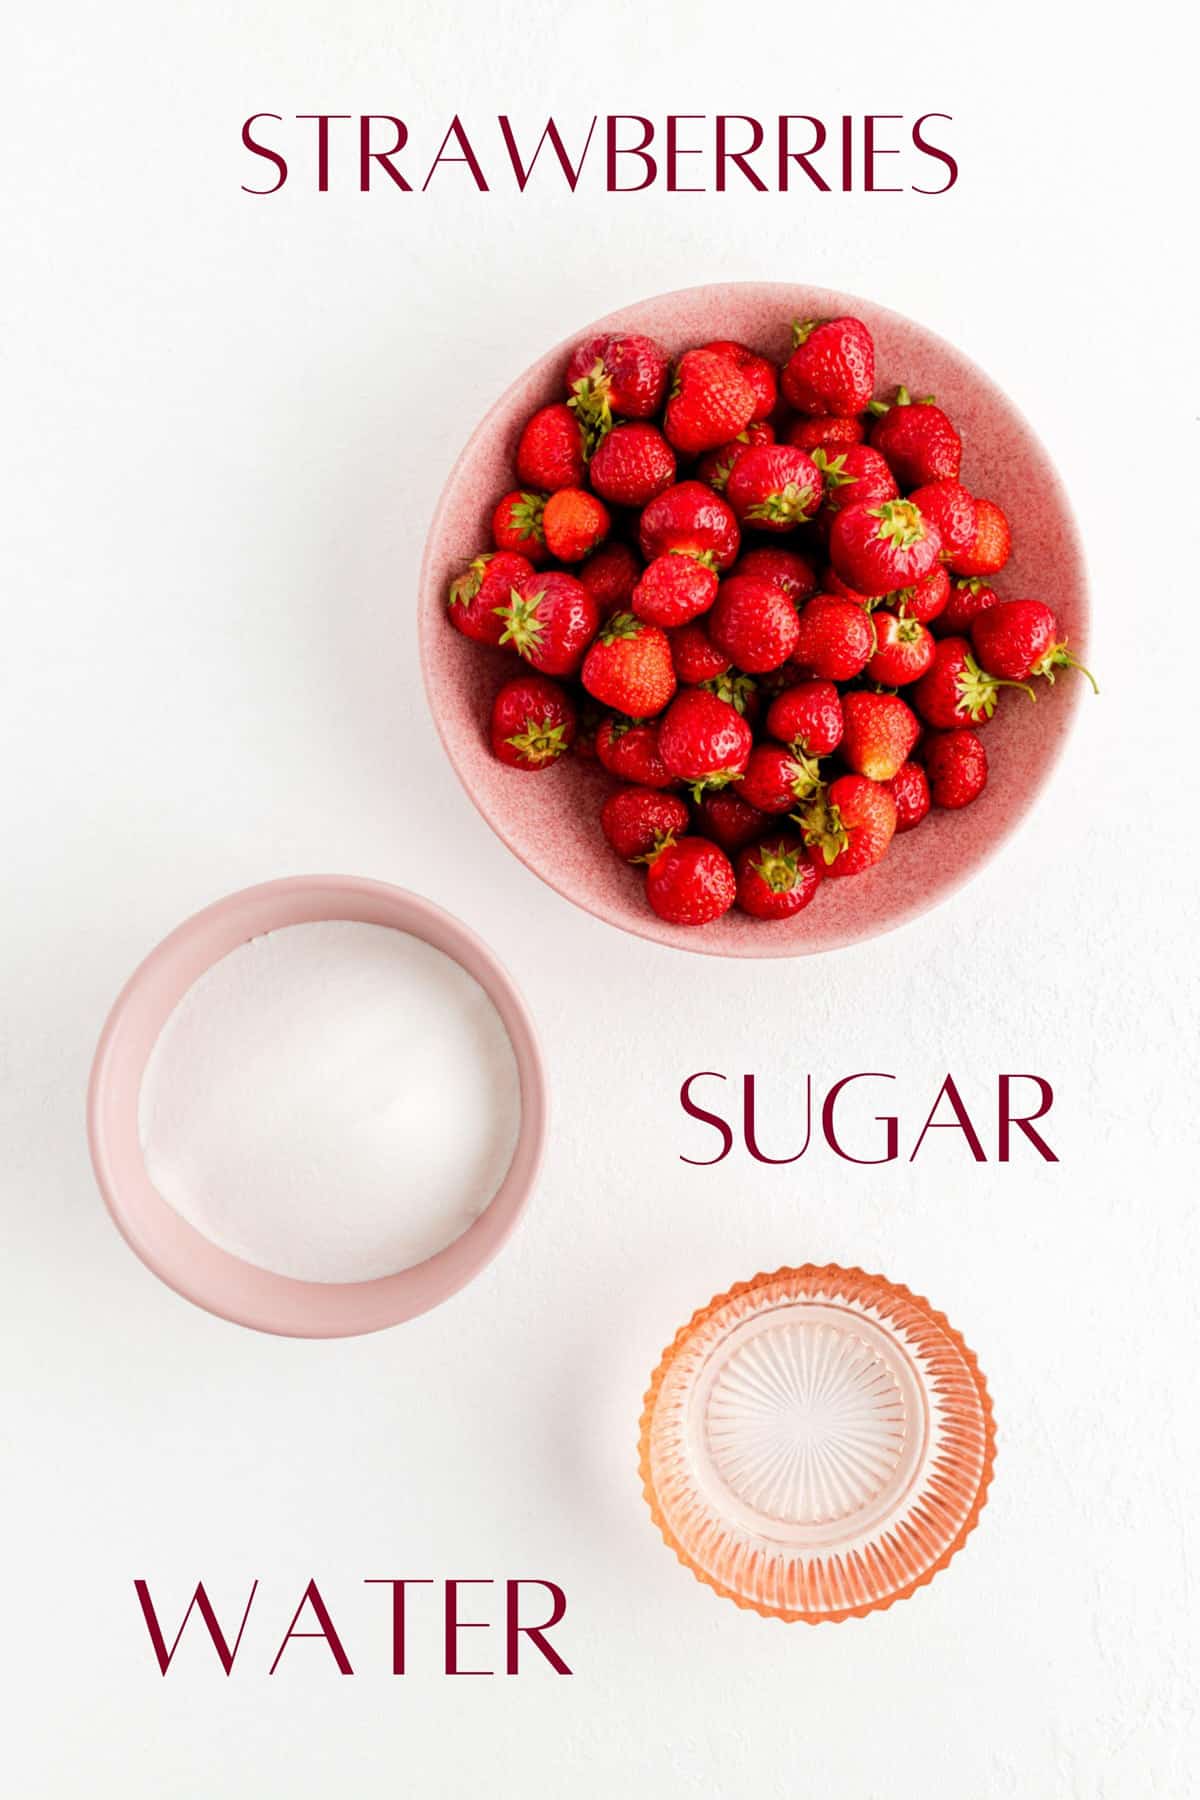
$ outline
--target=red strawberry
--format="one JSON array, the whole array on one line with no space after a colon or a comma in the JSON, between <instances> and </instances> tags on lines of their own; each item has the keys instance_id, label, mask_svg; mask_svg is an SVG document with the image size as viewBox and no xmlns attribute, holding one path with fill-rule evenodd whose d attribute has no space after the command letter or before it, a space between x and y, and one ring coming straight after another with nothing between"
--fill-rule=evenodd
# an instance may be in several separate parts
<instances>
[{"instance_id":1,"label":"red strawberry","mask_svg":"<svg viewBox=\"0 0 1200 1800\"><path fill-rule=\"evenodd\" d=\"M824 597L838 597L850 600L867 610L873 608L881 596L872 597L864 594L843 580L832 567L827 567L819 591Z\"/></svg>"},{"instance_id":2,"label":"red strawberry","mask_svg":"<svg viewBox=\"0 0 1200 1800\"><path fill-rule=\"evenodd\" d=\"M759 743L754 746L737 790L740 797L765 814L779 814L791 811L798 802L811 798L821 785L820 769L816 761L803 753L774 743Z\"/></svg>"},{"instance_id":3,"label":"red strawberry","mask_svg":"<svg viewBox=\"0 0 1200 1800\"><path fill-rule=\"evenodd\" d=\"M853 505L835 515L830 532L830 557L839 575L854 588L875 597L918 582L937 563L942 543L936 527L924 520L918 508L906 500L890 500L878 506Z\"/></svg>"},{"instance_id":4,"label":"red strawberry","mask_svg":"<svg viewBox=\"0 0 1200 1800\"><path fill-rule=\"evenodd\" d=\"M500 761L512 767L528 771L539 771L549 767L569 749L576 733L576 712L572 701L556 683L538 675L524 674L504 684L493 701L490 723L490 738L492 751Z\"/></svg>"},{"instance_id":5,"label":"red strawberry","mask_svg":"<svg viewBox=\"0 0 1200 1800\"><path fill-rule=\"evenodd\" d=\"M697 797L704 788L726 786L744 772L753 743L750 727L732 705L698 688L685 688L673 701L659 726L659 751L669 772L691 784Z\"/></svg>"},{"instance_id":6,"label":"red strawberry","mask_svg":"<svg viewBox=\"0 0 1200 1800\"><path fill-rule=\"evenodd\" d=\"M510 643L519 655L542 673L558 676L572 675L579 667L585 649L595 635L600 620L593 597L577 579L562 571L533 571L511 586L508 605L497 609L504 624L500 644Z\"/></svg>"},{"instance_id":7,"label":"red strawberry","mask_svg":"<svg viewBox=\"0 0 1200 1800\"><path fill-rule=\"evenodd\" d=\"M734 437L748 425L754 415L757 402L755 390L729 357L702 350L685 351L676 366L664 419L664 431L669 442L680 451L691 456L718 447Z\"/></svg>"},{"instance_id":8,"label":"red strawberry","mask_svg":"<svg viewBox=\"0 0 1200 1800\"><path fill-rule=\"evenodd\" d=\"M870 443L885 455L902 489L909 490L944 479L958 480L961 465L962 445L958 434L945 412L930 397L914 403L906 387L899 387L894 405L872 402L870 410L878 416L870 434Z\"/></svg>"},{"instance_id":9,"label":"red strawberry","mask_svg":"<svg viewBox=\"0 0 1200 1800\"><path fill-rule=\"evenodd\" d=\"M717 845L704 837L683 837L665 846L647 869L646 894L652 909L667 922L684 926L698 926L719 918L732 906L736 893L736 881L730 860Z\"/></svg>"},{"instance_id":10,"label":"red strawberry","mask_svg":"<svg viewBox=\"0 0 1200 1800\"><path fill-rule=\"evenodd\" d=\"M942 542L942 560L949 562L971 550L977 533L977 509L975 499L959 481L947 479L923 485L907 496L920 509L922 516L937 526Z\"/></svg>"},{"instance_id":11,"label":"red strawberry","mask_svg":"<svg viewBox=\"0 0 1200 1800\"><path fill-rule=\"evenodd\" d=\"M778 668L794 652L800 628L795 608L777 583L755 575L733 575L720 582L717 598L708 619L708 632L715 647L729 656L737 668L751 674Z\"/></svg>"},{"instance_id":12,"label":"red strawberry","mask_svg":"<svg viewBox=\"0 0 1200 1800\"><path fill-rule=\"evenodd\" d=\"M981 669L971 652L970 643L963 637L946 637L936 643L933 665L911 690L912 705L926 724L942 730L982 723L992 717L1002 686L1020 687L1033 700L1033 689L1018 682L999 680Z\"/></svg>"},{"instance_id":13,"label":"red strawberry","mask_svg":"<svg viewBox=\"0 0 1200 1800\"><path fill-rule=\"evenodd\" d=\"M564 404L552 404L538 410L526 424L519 438L515 460L516 474L522 486L553 493L560 488L580 485L585 474L586 462L584 433L574 413Z\"/></svg>"},{"instance_id":14,"label":"red strawberry","mask_svg":"<svg viewBox=\"0 0 1200 1800\"><path fill-rule=\"evenodd\" d=\"M811 860L819 864L825 876L840 877L859 874L879 861L886 851L896 828L896 803L889 788L856 773L838 777L806 810L802 823L804 840Z\"/></svg>"},{"instance_id":15,"label":"red strawberry","mask_svg":"<svg viewBox=\"0 0 1200 1800\"><path fill-rule=\"evenodd\" d=\"M648 504L642 513L639 525L639 543L646 562L666 552L679 551L701 558L718 571L728 569L736 558L740 544L740 534L736 517L726 501L705 484L697 481L684 481L667 489Z\"/></svg>"},{"instance_id":16,"label":"red strawberry","mask_svg":"<svg viewBox=\"0 0 1200 1800\"><path fill-rule=\"evenodd\" d=\"M844 727L841 698L835 684L829 680L806 680L784 690L772 701L766 719L766 730L771 737L800 749L815 757L831 753L840 743Z\"/></svg>"},{"instance_id":17,"label":"red strawberry","mask_svg":"<svg viewBox=\"0 0 1200 1800\"><path fill-rule=\"evenodd\" d=\"M924 762L934 805L954 810L970 804L982 791L986 784L988 769L985 747L975 732L964 728L931 735L924 746Z\"/></svg>"},{"instance_id":18,"label":"red strawberry","mask_svg":"<svg viewBox=\"0 0 1200 1800\"><path fill-rule=\"evenodd\" d=\"M673 451L656 426L642 422L619 426L606 435L593 454L589 467L590 481L597 494L614 505L642 507L675 482L676 459Z\"/></svg>"},{"instance_id":19,"label":"red strawberry","mask_svg":"<svg viewBox=\"0 0 1200 1800\"><path fill-rule=\"evenodd\" d=\"M1093 676L1067 649L1067 638L1060 636L1055 615L1045 603L1032 599L1015 599L998 603L978 615L972 626L971 635L976 655L983 668L991 674L1020 682L1032 676L1043 676L1053 685L1056 669L1064 667L1076 668L1086 675L1094 691L1099 691Z\"/></svg>"},{"instance_id":20,"label":"red strawberry","mask_svg":"<svg viewBox=\"0 0 1200 1800\"><path fill-rule=\"evenodd\" d=\"M969 577L990 576L1000 571L1008 561L1011 551L1011 531L1006 515L995 503L985 499L976 499L977 530L973 544L966 553L959 553L952 558L951 566L958 575Z\"/></svg>"},{"instance_id":21,"label":"red strawberry","mask_svg":"<svg viewBox=\"0 0 1200 1800\"><path fill-rule=\"evenodd\" d=\"M856 690L843 698L844 731L840 747L840 756L854 772L881 783L890 781L909 757L920 735L920 723L910 708L900 696Z\"/></svg>"},{"instance_id":22,"label":"red strawberry","mask_svg":"<svg viewBox=\"0 0 1200 1800\"><path fill-rule=\"evenodd\" d=\"M645 569L634 591L632 609L637 617L665 628L682 626L712 607L718 591L718 576L707 565L686 554L667 553L654 559Z\"/></svg>"},{"instance_id":23,"label":"red strawberry","mask_svg":"<svg viewBox=\"0 0 1200 1800\"><path fill-rule=\"evenodd\" d=\"M495 509L492 520L492 540L498 550L514 551L524 555L534 567L546 562L549 553L546 549L542 521L547 496L538 492L514 490L504 496Z\"/></svg>"},{"instance_id":24,"label":"red strawberry","mask_svg":"<svg viewBox=\"0 0 1200 1800\"><path fill-rule=\"evenodd\" d=\"M674 784L674 778L663 762L658 749L658 724L653 722L637 723L629 719L604 719L596 733L595 746L597 758L602 766L625 781L648 787L666 788Z\"/></svg>"},{"instance_id":25,"label":"red strawberry","mask_svg":"<svg viewBox=\"0 0 1200 1800\"><path fill-rule=\"evenodd\" d=\"M450 585L448 600L449 618L457 629L473 641L493 647L501 643L505 630L505 621L498 609L506 605L511 589L534 571L528 558L514 552L499 551L477 555Z\"/></svg>"},{"instance_id":26,"label":"red strawberry","mask_svg":"<svg viewBox=\"0 0 1200 1800\"><path fill-rule=\"evenodd\" d=\"M581 342L571 354L565 378L572 397L569 403L591 430L604 429L613 415L634 419L650 418L658 411L665 390L669 368L668 354L657 342L640 334L603 334Z\"/></svg>"},{"instance_id":27,"label":"red strawberry","mask_svg":"<svg viewBox=\"0 0 1200 1800\"><path fill-rule=\"evenodd\" d=\"M811 518L820 505L824 489L822 477L814 461L804 451L789 445L766 444L751 447L736 460L727 482L726 495L740 521L767 531L786 532Z\"/></svg>"},{"instance_id":28,"label":"red strawberry","mask_svg":"<svg viewBox=\"0 0 1200 1800\"><path fill-rule=\"evenodd\" d=\"M834 514L856 504L876 506L897 497L898 489L889 465L879 452L864 444L856 444L832 453L819 448L813 452L813 459L824 480L825 490L822 520L827 524Z\"/></svg>"},{"instance_id":29,"label":"red strawberry","mask_svg":"<svg viewBox=\"0 0 1200 1800\"><path fill-rule=\"evenodd\" d=\"M875 647L875 635L869 614L856 601L818 594L799 613L799 634L793 652L794 660L805 667L813 676L830 681L844 681L852 679L863 671Z\"/></svg>"},{"instance_id":30,"label":"red strawberry","mask_svg":"<svg viewBox=\"0 0 1200 1800\"><path fill-rule=\"evenodd\" d=\"M578 578L595 599L602 620L618 610L628 610L634 588L642 572L641 561L629 546L620 542L610 542L591 555L577 570Z\"/></svg>"},{"instance_id":31,"label":"red strawberry","mask_svg":"<svg viewBox=\"0 0 1200 1800\"><path fill-rule=\"evenodd\" d=\"M998 603L999 594L979 577L957 579L952 583L949 597L938 619L939 630L952 634L967 635L977 615Z\"/></svg>"},{"instance_id":32,"label":"red strawberry","mask_svg":"<svg viewBox=\"0 0 1200 1800\"><path fill-rule=\"evenodd\" d=\"M644 787L626 786L611 794L605 802L601 814L601 827L610 845L622 859L637 862L651 860L665 844L686 833L690 821L687 806L677 797Z\"/></svg>"},{"instance_id":33,"label":"red strawberry","mask_svg":"<svg viewBox=\"0 0 1200 1800\"><path fill-rule=\"evenodd\" d=\"M727 673L731 666L730 659L713 645L703 624L699 622L693 622L668 631L672 654L679 682L690 685L696 685Z\"/></svg>"},{"instance_id":34,"label":"red strawberry","mask_svg":"<svg viewBox=\"0 0 1200 1800\"><path fill-rule=\"evenodd\" d=\"M735 850L757 838L769 827L770 820L743 799L735 788L706 791L702 794L696 808L696 828L699 833L709 837L728 852Z\"/></svg>"},{"instance_id":35,"label":"red strawberry","mask_svg":"<svg viewBox=\"0 0 1200 1800\"><path fill-rule=\"evenodd\" d=\"M751 549L743 553L734 569L734 574L762 576L780 586L794 604L799 605L818 591L819 584L816 572L808 558L793 550L769 545Z\"/></svg>"},{"instance_id":36,"label":"red strawberry","mask_svg":"<svg viewBox=\"0 0 1200 1800\"><path fill-rule=\"evenodd\" d=\"M916 827L930 811L931 800L928 780L924 769L915 761L906 761L891 780L889 784L897 808L896 833L900 834Z\"/></svg>"},{"instance_id":37,"label":"red strawberry","mask_svg":"<svg viewBox=\"0 0 1200 1800\"><path fill-rule=\"evenodd\" d=\"M573 487L556 490L546 502L543 517L543 529L547 547L558 560L570 563L582 561L603 541L610 527L609 514L601 501L585 490Z\"/></svg>"},{"instance_id":38,"label":"red strawberry","mask_svg":"<svg viewBox=\"0 0 1200 1800\"><path fill-rule=\"evenodd\" d=\"M742 344L727 340L719 340L700 346L705 351L731 359L755 393L755 408L751 416L753 423L767 419L775 409L778 399L778 381L775 367L769 360Z\"/></svg>"},{"instance_id":39,"label":"red strawberry","mask_svg":"<svg viewBox=\"0 0 1200 1800\"><path fill-rule=\"evenodd\" d=\"M794 348L782 374L782 390L789 404L801 413L850 417L863 412L871 400L875 373L874 347L870 332L861 321L849 316L825 321L796 321L793 325Z\"/></svg>"},{"instance_id":40,"label":"red strawberry","mask_svg":"<svg viewBox=\"0 0 1200 1800\"><path fill-rule=\"evenodd\" d=\"M934 640L925 626L917 620L899 616L885 609L877 609L871 614L876 633L877 647L866 668L867 677L885 687L897 687L919 679L929 669L934 659Z\"/></svg>"},{"instance_id":41,"label":"red strawberry","mask_svg":"<svg viewBox=\"0 0 1200 1800\"><path fill-rule=\"evenodd\" d=\"M951 588L950 578L945 565L939 562L919 581L913 585L900 589L886 597L887 605L905 617L927 623L943 614L948 604Z\"/></svg>"},{"instance_id":42,"label":"red strawberry","mask_svg":"<svg viewBox=\"0 0 1200 1800\"><path fill-rule=\"evenodd\" d=\"M657 715L668 704L676 690L676 679L668 641L662 630L627 613L617 613L604 624L584 661L580 679L587 691L604 704L631 717L641 719Z\"/></svg>"},{"instance_id":43,"label":"red strawberry","mask_svg":"<svg viewBox=\"0 0 1200 1800\"><path fill-rule=\"evenodd\" d=\"M742 849L737 862L737 901L741 909L753 917L768 920L791 918L811 902L820 884L820 867L808 859L801 838L790 834L765 838L761 843Z\"/></svg>"},{"instance_id":44,"label":"red strawberry","mask_svg":"<svg viewBox=\"0 0 1200 1800\"><path fill-rule=\"evenodd\" d=\"M787 441L811 452L820 447L833 457L851 445L863 442L867 433L859 418L820 417L797 419L787 432Z\"/></svg>"},{"instance_id":45,"label":"red strawberry","mask_svg":"<svg viewBox=\"0 0 1200 1800\"><path fill-rule=\"evenodd\" d=\"M695 470L696 478L710 485L718 492L724 492L733 467L746 450L754 446L774 443L775 435L771 425L761 422L752 423L736 438L699 458Z\"/></svg>"}]
</instances>

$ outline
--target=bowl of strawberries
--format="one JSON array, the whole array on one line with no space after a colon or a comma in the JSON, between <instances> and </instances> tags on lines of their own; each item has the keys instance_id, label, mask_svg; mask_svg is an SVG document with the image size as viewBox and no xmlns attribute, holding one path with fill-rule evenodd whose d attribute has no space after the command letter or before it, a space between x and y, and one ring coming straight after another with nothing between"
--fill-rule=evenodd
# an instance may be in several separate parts
<instances>
[{"instance_id":1,"label":"bowl of strawberries","mask_svg":"<svg viewBox=\"0 0 1200 1800\"><path fill-rule=\"evenodd\" d=\"M559 893L609 922L654 940L718 955L789 956L837 948L895 927L943 899L995 853L1048 777L1086 684L1087 582L1080 540L1059 477L1029 425L996 385L948 343L895 312L834 292L771 282L701 286L638 303L577 332L520 376L475 429L449 478L428 534L418 614L423 674L435 722L452 764L483 817L522 861Z\"/></svg>"}]
</instances>

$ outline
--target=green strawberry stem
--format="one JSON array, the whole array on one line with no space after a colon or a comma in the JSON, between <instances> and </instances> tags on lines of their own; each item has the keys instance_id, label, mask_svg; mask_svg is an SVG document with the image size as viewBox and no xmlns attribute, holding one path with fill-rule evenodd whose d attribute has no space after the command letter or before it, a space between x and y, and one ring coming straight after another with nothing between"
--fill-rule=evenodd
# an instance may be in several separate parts
<instances>
[{"instance_id":1,"label":"green strawberry stem","mask_svg":"<svg viewBox=\"0 0 1200 1800\"><path fill-rule=\"evenodd\" d=\"M813 450L811 459L823 475L827 488L834 489L856 482L859 478L845 472L846 452L830 458L826 451L819 446Z\"/></svg>"},{"instance_id":2,"label":"green strawberry stem","mask_svg":"<svg viewBox=\"0 0 1200 1800\"><path fill-rule=\"evenodd\" d=\"M781 851L764 848L758 860L749 864L774 894L785 894L794 891L800 876L800 862L798 854L793 851Z\"/></svg>"},{"instance_id":3,"label":"green strawberry stem","mask_svg":"<svg viewBox=\"0 0 1200 1800\"><path fill-rule=\"evenodd\" d=\"M838 807L830 803L823 790L812 804L803 813L789 815L801 826L804 842L808 847L820 850L824 863L829 867L849 846L850 840Z\"/></svg>"},{"instance_id":4,"label":"green strawberry stem","mask_svg":"<svg viewBox=\"0 0 1200 1800\"><path fill-rule=\"evenodd\" d=\"M505 741L529 762L537 763L553 760L565 752L567 746L564 739L564 725L554 724L549 717L538 721L526 716L523 732L509 737Z\"/></svg>"},{"instance_id":5,"label":"green strawberry stem","mask_svg":"<svg viewBox=\"0 0 1200 1800\"><path fill-rule=\"evenodd\" d=\"M790 481L780 490L769 495L762 501L748 509L746 516L749 520L758 520L797 523L803 522L810 516L814 498L810 486L801 487Z\"/></svg>"},{"instance_id":6,"label":"green strawberry stem","mask_svg":"<svg viewBox=\"0 0 1200 1800\"><path fill-rule=\"evenodd\" d=\"M982 718L991 718L995 710L1001 687L1019 688L1036 704L1036 692L1028 683L994 677L982 668L971 653L967 652L964 658L964 666L957 678L956 685L960 708L976 723Z\"/></svg>"},{"instance_id":7,"label":"green strawberry stem","mask_svg":"<svg viewBox=\"0 0 1200 1800\"><path fill-rule=\"evenodd\" d=\"M567 405L575 412L584 432L585 454L589 459L602 440L612 428L613 420L609 397L610 383L601 360L597 359L590 374L574 381Z\"/></svg>"},{"instance_id":8,"label":"green strawberry stem","mask_svg":"<svg viewBox=\"0 0 1200 1800\"><path fill-rule=\"evenodd\" d=\"M806 320L792 319L792 343L793 349L798 348L804 344L822 321L817 319L810 319Z\"/></svg>"},{"instance_id":9,"label":"green strawberry stem","mask_svg":"<svg viewBox=\"0 0 1200 1800\"><path fill-rule=\"evenodd\" d=\"M667 849L673 846L677 841L674 831L668 831L657 833L651 849L647 852L629 859L635 865L641 864L650 865Z\"/></svg>"},{"instance_id":10,"label":"green strawberry stem","mask_svg":"<svg viewBox=\"0 0 1200 1800\"><path fill-rule=\"evenodd\" d=\"M1055 669L1063 667L1074 668L1086 676L1094 692L1098 696L1100 691L1096 680L1091 671L1070 653L1065 640L1054 645L1035 663L1031 666L1030 674L1034 676L1043 676L1053 686L1055 679Z\"/></svg>"},{"instance_id":11,"label":"green strawberry stem","mask_svg":"<svg viewBox=\"0 0 1200 1800\"><path fill-rule=\"evenodd\" d=\"M526 656L539 645L544 628L537 615L544 591L525 599L513 587L510 591L510 606L493 609L507 625L499 641L501 645L511 642L520 655Z\"/></svg>"},{"instance_id":12,"label":"green strawberry stem","mask_svg":"<svg viewBox=\"0 0 1200 1800\"><path fill-rule=\"evenodd\" d=\"M449 604L471 604L480 590L492 552L475 556L465 570L452 582L449 592Z\"/></svg>"},{"instance_id":13,"label":"green strawberry stem","mask_svg":"<svg viewBox=\"0 0 1200 1800\"><path fill-rule=\"evenodd\" d=\"M698 803L706 792L720 790L743 778L743 771L728 768L715 771L693 782L690 790L694 801Z\"/></svg>"}]
</instances>

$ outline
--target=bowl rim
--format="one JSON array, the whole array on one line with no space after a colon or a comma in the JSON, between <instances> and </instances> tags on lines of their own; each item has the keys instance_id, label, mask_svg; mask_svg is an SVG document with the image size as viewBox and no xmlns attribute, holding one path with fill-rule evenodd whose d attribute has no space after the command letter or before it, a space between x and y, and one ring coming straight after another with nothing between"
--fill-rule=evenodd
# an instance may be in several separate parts
<instances>
[{"instance_id":1,"label":"bowl rim","mask_svg":"<svg viewBox=\"0 0 1200 1800\"><path fill-rule=\"evenodd\" d=\"M533 1022L521 994L493 951L465 923L414 892L368 878L335 874L286 877L238 890L201 909L171 931L136 967L111 1008L97 1044L87 1089L87 1135L95 1177L112 1222L144 1265L177 1294L219 1317L270 1334L308 1338L346 1337L385 1329L439 1305L482 1272L506 1242L526 1209L544 1153L548 1118L546 1073ZM407 932L449 956L484 988L502 1020L517 1062L521 1108L518 1138L507 1171L492 1198L464 1233L431 1257L393 1274L359 1282L322 1283L295 1279L263 1268L217 1245L174 1211L150 1181L141 1148L136 1114L147 1061L168 1017L200 976L239 946L264 933L298 924L341 920L377 924Z\"/></svg>"},{"instance_id":2,"label":"bowl rim","mask_svg":"<svg viewBox=\"0 0 1200 1800\"><path fill-rule=\"evenodd\" d=\"M463 468L510 404L516 391L566 358L580 340L602 331L636 328L641 310L673 301L734 293L785 302L788 295L821 294L850 312L857 308L918 332L968 379L991 390L1041 455L1048 488L1078 575L1077 599L1081 617L1075 637L1089 638L1092 614L1090 576L1082 534L1061 474L1028 417L986 370L951 341L905 313L870 298L805 282L744 279L693 284L641 297L571 331L508 382L475 425L450 468L429 519L418 577L417 636L423 687L436 732L461 787L484 822L527 870L563 899L614 928L662 946L720 958L762 961L828 954L860 945L910 924L948 901L980 873L1008 838L1021 829L1050 780L1076 724L1083 694L1079 683L1060 684L1057 704L1061 724L1045 749L1037 783L1020 815L1006 824L993 847L947 877L936 891L878 917L869 931L851 929L818 945L763 929L734 948L715 940L706 930L669 926L645 907L645 915L619 916L604 900L576 890L552 869L532 861L503 816L488 809L460 765L456 744L436 701L431 647L434 613L441 624L442 607L432 607L435 553Z\"/></svg>"}]
</instances>

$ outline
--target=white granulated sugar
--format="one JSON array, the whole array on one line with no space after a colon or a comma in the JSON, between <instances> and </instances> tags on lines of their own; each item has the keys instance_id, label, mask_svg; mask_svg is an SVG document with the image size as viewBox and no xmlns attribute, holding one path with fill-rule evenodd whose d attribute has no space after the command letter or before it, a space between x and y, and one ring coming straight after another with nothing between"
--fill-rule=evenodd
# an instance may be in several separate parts
<instances>
[{"instance_id":1,"label":"white granulated sugar","mask_svg":"<svg viewBox=\"0 0 1200 1800\"><path fill-rule=\"evenodd\" d=\"M210 1240L262 1268L313 1282L353 1282L402 1271L446 1246L469 1227L498 1189L513 1154L521 1117L515 1056L500 1017L482 987L452 959L406 932L347 921L296 925L251 940L208 970L183 997L152 1050L140 1093L139 1128L148 1174L163 1199Z\"/></svg>"}]
</instances>

